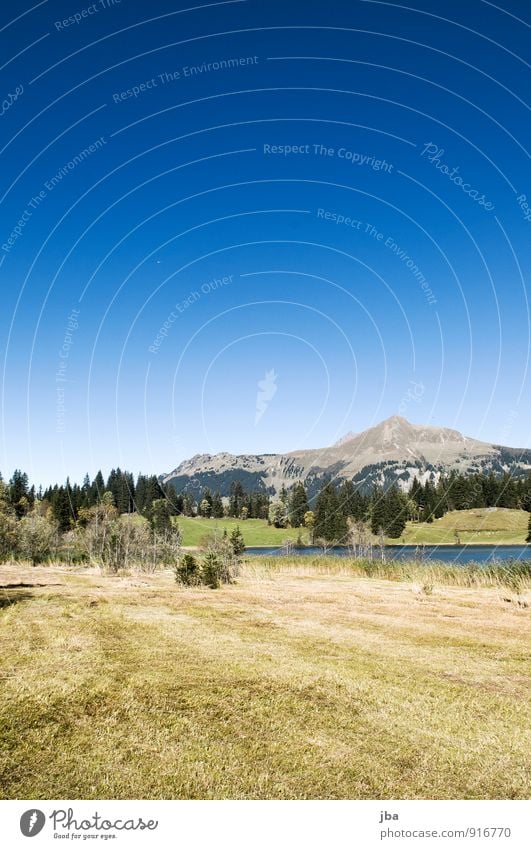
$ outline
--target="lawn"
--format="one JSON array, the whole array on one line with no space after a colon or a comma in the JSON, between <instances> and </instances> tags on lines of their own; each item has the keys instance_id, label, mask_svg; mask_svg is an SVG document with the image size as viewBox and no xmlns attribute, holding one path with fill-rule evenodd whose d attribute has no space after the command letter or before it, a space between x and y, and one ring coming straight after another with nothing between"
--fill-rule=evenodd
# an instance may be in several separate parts
<instances>
[{"instance_id":1,"label":"lawn","mask_svg":"<svg viewBox=\"0 0 531 849\"><path fill-rule=\"evenodd\" d=\"M255 519L238 520L231 518L216 519L194 518L179 516L177 521L182 534L182 541L184 546L198 546L203 538L216 530L222 533L225 528L229 534L236 526L240 528L247 546L282 546L288 538L294 543L300 533L303 544L309 544L309 536L305 528L290 528L286 529L270 526L265 520Z\"/></svg>"},{"instance_id":2,"label":"lawn","mask_svg":"<svg viewBox=\"0 0 531 849\"><path fill-rule=\"evenodd\" d=\"M456 530L461 543L508 544L523 544L526 538L529 515L526 511L501 508L479 509L452 511L431 523L408 523L401 539L387 540L391 544L404 543L408 544L456 544ZM239 526L247 546L266 546L283 545L288 538L295 542L300 532L303 544L309 544L308 532L303 528L278 529L268 525L266 521L258 519L239 520L227 518L217 520L200 518L178 517L178 523L182 533L184 546L197 546L203 538L215 529L222 531L225 527L229 534L235 526Z\"/></svg>"},{"instance_id":3,"label":"lawn","mask_svg":"<svg viewBox=\"0 0 531 849\"><path fill-rule=\"evenodd\" d=\"M448 512L445 516L430 523L408 523L401 540L409 544L451 544L456 542L456 531L461 544L479 543L496 545L503 544L524 544L528 531L529 512L504 508L478 508L468 510Z\"/></svg>"},{"instance_id":4,"label":"lawn","mask_svg":"<svg viewBox=\"0 0 531 849\"><path fill-rule=\"evenodd\" d=\"M257 561L247 564L236 584L216 590L178 588L170 574L106 577L93 572L55 567L0 566L0 795L4 798L265 798L292 799L327 798L527 798L530 788L527 757L529 725L529 612L523 597L498 587L424 586L415 580L392 581L356 574L337 561L311 569L288 560L269 569Z\"/></svg>"}]
</instances>

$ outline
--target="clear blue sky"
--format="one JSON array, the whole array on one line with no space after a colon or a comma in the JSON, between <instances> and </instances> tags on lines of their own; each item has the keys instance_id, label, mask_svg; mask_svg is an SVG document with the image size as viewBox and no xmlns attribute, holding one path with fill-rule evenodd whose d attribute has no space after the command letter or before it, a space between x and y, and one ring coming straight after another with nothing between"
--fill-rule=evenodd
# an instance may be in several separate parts
<instances>
[{"instance_id":1,"label":"clear blue sky","mask_svg":"<svg viewBox=\"0 0 531 849\"><path fill-rule=\"evenodd\" d=\"M358 431L398 411L414 422L451 426L480 439L523 447L530 444L529 307L531 212L529 89L529 8L518 0L396 3L358 1L183 3L177 2L22 2L1 6L1 295L2 423L0 467L5 476L22 466L38 484L116 466L162 474L196 452L277 452L332 443L347 430Z\"/></svg>"}]
</instances>

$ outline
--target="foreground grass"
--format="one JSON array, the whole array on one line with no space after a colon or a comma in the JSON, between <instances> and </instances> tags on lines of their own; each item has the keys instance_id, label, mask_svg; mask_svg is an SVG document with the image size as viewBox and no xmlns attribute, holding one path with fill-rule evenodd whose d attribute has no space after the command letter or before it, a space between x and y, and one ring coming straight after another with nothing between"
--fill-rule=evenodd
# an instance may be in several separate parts
<instances>
[{"instance_id":1,"label":"foreground grass","mask_svg":"<svg viewBox=\"0 0 531 849\"><path fill-rule=\"evenodd\" d=\"M529 515L526 511L501 508L479 508L471 510L452 511L432 523L418 523L408 522L401 539L387 539L390 544L456 544L456 534L461 544L524 544L527 536ZM308 532L303 528L279 529L268 525L265 520L256 519L238 520L229 518L213 519L179 517L178 522L181 531L184 546L198 546L203 538L216 529L222 532L225 527L230 534L234 527L239 526L247 546L281 546L289 539L295 543L300 532L303 544L310 544Z\"/></svg>"},{"instance_id":2,"label":"foreground grass","mask_svg":"<svg viewBox=\"0 0 531 849\"><path fill-rule=\"evenodd\" d=\"M521 798L529 794L526 730L529 726L528 679L529 611L522 595L511 597L504 588L435 585L425 589L413 579L396 581L356 574L344 564L319 565L312 570L300 562L270 566L262 561L248 564L237 584L216 591L177 588L170 575L113 578L56 568L0 567L0 795L10 798Z\"/></svg>"}]
</instances>

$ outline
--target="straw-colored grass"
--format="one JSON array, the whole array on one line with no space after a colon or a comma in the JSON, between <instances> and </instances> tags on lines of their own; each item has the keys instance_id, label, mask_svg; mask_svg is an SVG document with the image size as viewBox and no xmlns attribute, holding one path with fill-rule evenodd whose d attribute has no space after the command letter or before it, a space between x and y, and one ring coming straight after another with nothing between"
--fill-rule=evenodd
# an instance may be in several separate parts
<instances>
[{"instance_id":1,"label":"straw-colored grass","mask_svg":"<svg viewBox=\"0 0 531 849\"><path fill-rule=\"evenodd\" d=\"M377 798L520 798L529 796L529 607L526 587L449 584L419 571L394 581L345 563L311 565L299 562L270 565L264 561L246 564L237 583L218 590L177 587L170 574L113 577L55 567L0 566L0 795L4 798Z\"/></svg>"}]
</instances>

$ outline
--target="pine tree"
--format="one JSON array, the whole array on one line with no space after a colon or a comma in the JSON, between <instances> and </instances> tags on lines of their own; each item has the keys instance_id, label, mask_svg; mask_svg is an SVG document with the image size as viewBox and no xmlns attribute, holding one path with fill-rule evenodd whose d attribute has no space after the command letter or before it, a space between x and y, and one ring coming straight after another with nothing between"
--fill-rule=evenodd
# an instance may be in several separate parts
<instances>
[{"instance_id":1,"label":"pine tree","mask_svg":"<svg viewBox=\"0 0 531 849\"><path fill-rule=\"evenodd\" d=\"M528 522L528 532L526 540L527 543L531 543L531 514L530 514Z\"/></svg>"},{"instance_id":2,"label":"pine tree","mask_svg":"<svg viewBox=\"0 0 531 849\"><path fill-rule=\"evenodd\" d=\"M159 483L157 476L153 475L147 479L143 511L144 515L149 517L154 500L164 499L164 493Z\"/></svg>"},{"instance_id":3,"label":"pine tree","mask_svg":"<svg viewBox=\"0 0 531 849\"><path fill-rule=\"evenodd\" d=\"M217 491L212 498L212 514L213 518L223 518L224 512L223 502L220 495Z\"/></svg>"},{"instance_id":4,"label":"pine tree","mask_svg":"<svg viewBox=\"0 0 531 849\"><path fill-rule=\"evenodd\" d=\"M347 534L347 527L346 518L342 511L340 503L335 486L330 482L326 482L322 488L316 500L315 519L315 537L324 539L329 542L344 542Z\"/></svg>"},{"instance_id":5,"label":"pine tree","mask_svg":"<svg viewBox=\"0 0 531 849\"><path fill-rule=\"evenodd\" d=\"M149 519L153 532L158 535L165 537L171 534L173 529L170 510L167 500L164 498L153 500L149 514Z\"/></svg>"},{"instance_id":6,"label":"pine tree","mask_svg":"<svg viewBox=\"0 0 531 849\"><path fill-rule=\"evenodd\" d=\"M306 491L303 484L301 482L297 482L294 486L291 492L291 496L289 502L289 522L292 527L301 527L304 523L304 515L309 509L308 501Z\"/></svg>"},{"instance_id":7,"label":"pine tree","mask_svg":"<svg viewBox=\"0 0 531 849\"><path fill-rule=\"evenodd\" d=\"M90 491L90 506L93 506L101 502L102 497L105 490L105 485L102 473L98 471L91 486Z\"/></svg>"},{"instance_id":8,"label":"pine tree","mask_svg":"<svg viewBox=\"0 0 531 849\"><path fill-rule=\"evenodd\" d=\"M202 582L214 590L220 587L220 579L221 565L218 558L215 553L208 550L204 556L201 571Z\"/></svg>"},{"instance_id":9,"label":"pine tree","mask_svg":"<svg viewBox=\"0 0 531 849\"><path fill-rule=\"evenodd\" d=\"M243 505L244 495L244 491L242 485L239 481L232 481L230 488L229 511L229 516L236 518L240 518L240 512Z\"/></svg>"},{"instance_id":10,"label":"pine tree","mask_svg":"<svg viewBox=\"0 0 531 849\"><path fill-rule=\"evenodd\" d=\"M27 474L16 468L9 483L9 498L12 505L14 507L17 518L21 518L27 511L27 507L29 503L28 497L29 487Z\"/></svg>"},{"instance_id":11,"label":"pine tree","mask_svg":"<svg viewBox=\"0 0 531 849\"><path fill-rule=\"evenodd\" d=\"M54 518L57 523L59 532L64 533L69 530L75 517L74 516L70 500L69 488L60 486L54 494L52 502L52 511Z\"/></svg>"},{"instance_id":12,"label":"pine tree","mask_svg":"<svg viewBox=\"0 0 531 849\"><path fill-rule=\"evenodd\" d=\"M195 515L195 502L191 494L186 491L183 496L183 516L191 517Z\"/></svg>"},{"instance_id":13,"label":"pine tree","mask_svg":"<svg viewBox=\"0 0 531 849\"><path fill-rule=\"evenodd\" d=\"M176 581L184 585L192 586L198 584L200 581L199 567L195 557L191 554L187 553L182 556L174 570Z\"/></svg>"},{"instance_id":14,"label":"pine tree","mask_svg":"<svg viewBox=\"0 0 531 849\"><path fill-rule=\"evenodd\" d=\"M397 486L392 486L385 496L387 520L387 524L384 529L388 537L395 539L401 537L406 525L406 500L402 495Z\"/></svg>"},{"instance_id":15,"label":"pine tree","mask_svg":"<svg viewBox=\"0 0 531 849\"><path fill-rule=\"evenodd\" d=\"M238 526L236 526L233 530L230 536L230 542L232 546L233 551L236 556L243 554L245 550L245 544L243 536Z\"/></svg>"},{"instance_id":16,"label":"pine tree","mask_svg":"<svg viewBox=\"0 0 531 849\"><path fill-rule=\"evenodd\" d=\"M374 535L378 535L383 532L385 533L387 525L387 508L385 494L381 489L374 487L372 493L370 510L371 522L371 530Z\"/></svg>"},{"instance_id":17,"label":"pine tree","mask_svg":"<svg viewBox=\"0 0 531 849\"><path fill-rule=\"evenodd\" d=\"M353 517L355 515L356 507L356 490L352 481L347 479L343 481L338 494L341 507L345 516Z\"/></svg>"}]
</instances>

